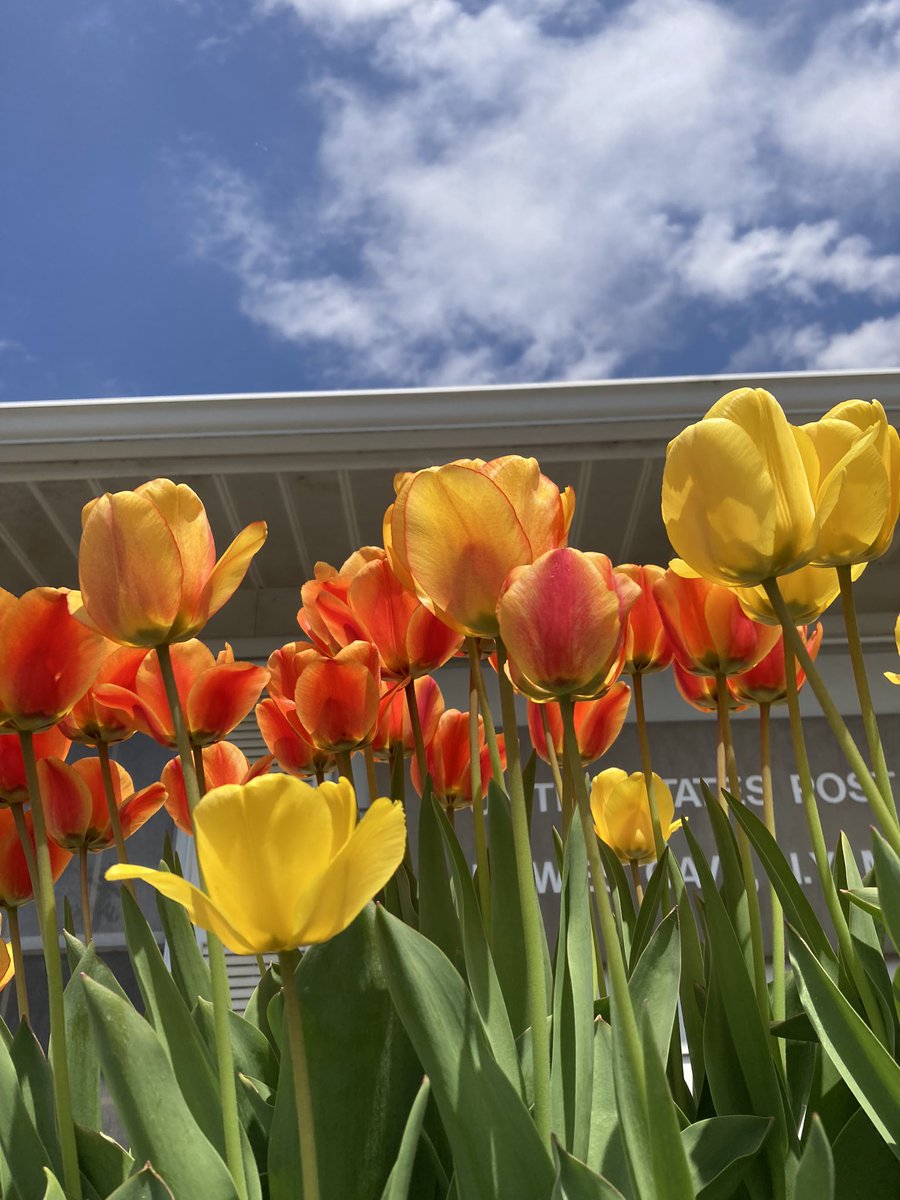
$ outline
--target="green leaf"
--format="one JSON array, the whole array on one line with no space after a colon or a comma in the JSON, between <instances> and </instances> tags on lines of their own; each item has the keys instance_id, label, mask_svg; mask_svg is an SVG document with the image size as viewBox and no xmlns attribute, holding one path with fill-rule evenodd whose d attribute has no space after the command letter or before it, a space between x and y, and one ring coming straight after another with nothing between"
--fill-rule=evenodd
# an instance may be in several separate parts
<instances>
[{"instance_id":1,"label":"green leaf","mask_svg":"<svg viewBox=\"0 0 900 1200\"><path fill-rule=\"evenodd\" d=\"M730 1200L750 1161L759 1151L772 1125L771 1118L751 1116L721 1116L699 1121L689 1126L681 1132L682 1142L688 1157L693 1184L693 1195L704 1200Z\"/></svg>"},{"instance_id":2,"label":"green leaf","mask_svg":"<svg viewBox=\"0 0 900 1200\"><path fill-rule=\"evenodd\" d=\"M858 1108L833 1141L833 1157L835 1176L835 1196L842 1200L879 1200L900 1195L900 1163L863 1111Z\"/></svg>"},{"instance_id":3,"label":"green leaf","mask_svg":"<svg viewBox=\"0 0 900 1200\"><path fill-rule=\"evenodd\" d=\"M419 812L418 851L419 886L419 930L444 952L461 973L464 969L460 923L454 906L440 829L433 802L433 791L429 777L422 799Z\"/></svg>"},{"instance_id":4,"label":"green leaf","mask_svg":"<svg viewBox=\"0 0 900 1200\"><path fill-rule=\"evenodd\" d=\"M612 1061L612 1030L608 1023L598 1018L594 1026L594 1049L593 1080L589 1152L586 1160L589 1167L601 1176L609 1180L627 1196L631 1196L631 1183L615 1095Z\"/></svg>"},{"instance_id":5,"label":"green leaf","mask_svg":"<svg viewBox=\"0 0 900 1200\"><path fill-rule=\"evenodd\" d=\"M156 891L156 902L170 956L172 976L190 1012L199 997L211 1001L212 993L209 968L198 944L195 930L184 907ZM164 863L160 863L160 869L168 869Z\"/></svg>"},{"instance_id":6,"label":"green leaf","mask_svg":"<svg viewBox=\"0 0 900 1200\"><path fill-rule=\"evenodd\" d=\"M848 1086L895 1154L900 1154L900 1068L857 1013L840 993L800 936L789 927L788 936L791 959L798 977L798 984L803 1005L818 1033L821 1044Z\"/></svg>"},{"instance_id":7,"label":"green leaf","mask_svg":"<svg viewBox=\"0 0 900 1200\"><path fill-rule=\"evenodd\" d=\"M429 941L380 909L376 920L378 941L391 994L415 1049L428 1075L452 1150L459 1191L463 1196L489 1200L503 1200L514 1195L517 1200L545 1200L552 1190L554 1175L550 1160L524 1104L491 1053L470 994L446 957Z\"/></svg>"},{"instance_id":8,"label":"green leaf","mask_svg":"<svg viewBox=\"0 0 900 1200\"><path fill-rule=\"evenodd\" d=\"M127 1179L133 1169L134 1161L131 1155L112 1138L103 1133L76 1123L75 1129L78 1158L82 1174L102 1197L106 1197Z\"/></svg>"},{"instance_id":9,"label":"green leaf","mask_svg":"<svg viewBox=\"0 0 900 1200\"><path fill-rule=\"evenodd\" d=\"M900 954L900 858L879 833L873 830L873 847L878 895L885 929L896 951Z\"/></svg>"},{"instance_id":10,"label":"green leaf","mask_svg":"<svg viewBox=\"0 0 900 1200\"><path fill-rule=\"evenodd\" d=\"M722 877L720 894L752 977L753 964L748 901L736 837L725 809L706 783L701 781L701 790L714 835ZM721 793L729 803L736 803L726 790Z\"/></svg>"},{"instance_id":11,"label":"green leaf","mask_svg":"<svg viewBox=\"0 0 900 1200\"><path fill-rule=\"evenodd\" d=\"M79 963L86 952L87 948L74 934L64 927L63 934L66 949L67 961L70 974L73 974L78 968Z\"/></svg>"},{"instance_id":12,"label":"green leaf","mask_svg":"<svg viewBox=\"0 0 900 1200\"><path fill-rule=\"evenodd\" d=\"M842 893L854 904L861 908L876 920L883 922L883 915L879 899L878 887L863 887L843 889Z\"/></svg>"},{"instance_id":13,"label":"green leaf","mask_svg":"<svg viewBox=\"0 0 900 1200\"><path fill-rule=\"evenodd\" d=\"M587 1157L590 1132L594 1047L593 1012L594 991L594 957L587 856L584 840L576 826L566 841L562 869L561 907L554 982L552 1038L551 1095L554 1116L553 1124L564 1144L579 1160Z\"/></svg>"},{"instance_id":14,"label":"green leaf","mask_svg":"<svg viewBox=\"0 0 900 1200\"><path fill-rule=\"evenodd\" d=\"M651 876L635 921L631 946L629 970L633 970L639 958L646 946L654 929L654 922L664 896L668 870L669 847L665 846L661 860L657 863Z\"/></svg>"},{"instance_id":15,"label":"green leaf","mask_svg":"<svg viewBox=\"0 0 900 1200\"><path fill-rule=\"evenodd\" d=\"M680 943L676 912L672 910L654 931L629 980L629 988L635 1013L640 1014L645 1008L649 1010L653 1034L658 1054L662 1061L666 1061L676 1015L681 971Z\"/></svg>"},{"instance_id":16,"label":"green leaf","mask_svg":"<svg viewBox=\"0 0 900 1200\"><path fill-rule=\"evenodd\" d=\"M676 1113L676 1107L671 1096L665 1071L664 1060L658 1048L659 1033L654 1027L654 1016L649 1003L645 1003L641 1011L641 1030L648 1112L650 1119L649 1151L656 1187L655 1194L658 1200L680 1200L693 1194L693 1180ZM665 1038L663 1053L667 1052L669 1039Z\"/></svg>"},{"instance_id":17,"label":"green leaf","mask_svg":"<svg viewBox=\"0 0 900 1200\"><path fill-rule=\"evenodd\" d=\"M22 1020L10 1048L10 1055L15 1068L23 1100L37 1132L50 1158L50 1165L58 1175L63 1174L62 1156L57 1131L52 1078L49 1063L27 1020Z\"/></svg>"},{"instance_id":18,"label":"green leaf","mask_svg":"<svg viewBox=\"0 0 900 1200\"><path fill-rule=\"evenodd\" d=\"M846 913L853 947L865 973L871 982L876 1000L881 1010L887 1049L893 1054L895 1047L894 1011L891 981L885 962L883 943L883 936L876 927L872 916L860 907L845 902ZM851 846L843 831L840 835L838 852L835 858L835 873L842 872L844 888L862 888L862 881ZM848 995L848 988L843 986L842 991Z\"/></svg>"},{"instance_id":19,"label":"green leaf","mask_svg":"<svg viewBox=\"0 0 900 1200\"><path fill-rule=\"evenodd\" d=\"M313 1103L321 1196L352 1200L369 1200L380 1196L398 1152L409 1111L424 1074L401 1024L389 992L375 940L375 905L369 904L347 930L326 944L310 948L300 962L295 979L299 991ZM298 1200L300 1192L297 1129L289 1055L284 1054L269 1140L269 1187L271 1200Z\"/></svg>"},{"instance_id":20,"label":"green leaf","mask_svg":"<svg viewBox=\"0 0 900 1200\"><path fill-rule=\"evenodd\" d=\"M671 854L667 860L668 872L675 898L678 923L681 958L681 976L679 986L681 1010L691 1063L694 1095L700 1096L705 1078L703 1046L703 1013L698 1000L697 988L707 986L703 954L691 901L675 856Z\"/></svg>"},{"instance_id":21,"label":"green leaf","mask_svg":"<svg viewBox=\"0 0 900 1200\"><path fill-rule=\"evenodd\" d=\"M50 1157L39 1136L20 1089L13 1060L5 1042L0 1042L0 1145L7 1163L12 1182L19 1194L20 1200L42 1200L45 1187L44 1168L50 1166Z\"/></svg>"},{"instance_id":22,"label":"green leaf","mask_svg":"<svg viewBox=\"0 0 900 1200\"><path fill-rule=\"evenodd\" d=\"M280 998L281 981L278 965L274 964L266 970L252 994L244 1013L244 1019L260 1031L267 1039L276 1057L280 1055L280 1009L277 1030L272 1029L269 1019L269 1007L276 996Z\"/></svg>"},{"instance_id":23,"label":"green leaf","mask_svg":"<svg viewBox=\"0 0 900 1200\"><path fill-rule=\"evenodd\" d=\"M64 990L64 1002L67 1060L69 1068L71 1098L74 1120L94 1130L99 1127L101 1119L99 1058L91 1036L89 1016L85 1005L82 978L84 974L90 975L97 960L93 943L81 959L78 969L73 972Z\"/></svg>"},{"instance_id":24,"label":"green leaf","mask_svg":"<svg viewBox=\"0 0 900 1200\"><path fill-rule=\"evenodd\" d=\"M835 1192L835 1177L832 1151L821 1121L814 1113L810 1122L808 1138L798 1165L794 1181L793 1200L834 1200Z\"/></svg>"},{"instance_id":25,"label":"green leaf","mask_svg":"<svg viewBox=\"0 0 900 1200\"><path fill-rule=\"evenodd\" d=\"M414 1101L404 1130L398 1155L382 1194L382 1200L409 1200L410 1186L412 1181L417 1151L430 1092L430 1085L426 1076Z\"/></svg>"},{"instance_id":26,"label":"green leaf","mask_svg":"<svg viewBox=\"0 0 900 1200\"><path fill-rule=\"evenodd\" d=\"M587 1165L568 1153L554 1138L554 1153L557 1164L557 1173L551 1200L624 1200L622 1193L610 1182L592 1171Z\"/></svg>"},{"instance_id":27,"label":"green leaf","mask_svg":"<svg viewBox=\"0 0 900 1200\"><path fill-rule=\"evenodd\" d=\"M56 1176L49 1168L44 1168L44 1172L46 1180L46 1187L43 1196L43 1200L66 1200L66 1196Z\"/></svg>"},{"instance_id":28,"label":"green leaf","mask_svg":"<svg viewBox=\"0 0 900 1200\"><path fill-rule=\"evenodd\" d=\"M111 1194L108 1200L174 1200L173 1193L158 1174L148 1165L125 1182Z\"/></svg>"},{"instance_id":29,"label":"green leaf","mask_svg":"<svg viewBox=\"0 0 900 1200\"><path fill-rule=\"evenodd\" d=\"M152 1163L168 1182L175 1195L210 1200L235 1200L236 1191L224 1163L197 1123L183 1097L165 1050L157 1035L128 1003L88 978L84 982L86 1000L103 1073L130 1140L135 1160Z\"/></svg>"},{"instance_id":30,"label":"green leaf","mask_svg":"<svg viewBox=\"0 0 900 1200\"><path fill-rule=\"evenodd\" d=\"M529 1025L527 1010L527 984L525 962L525 942L519 903L511 815L509 799L492 780L488 789L488 824L492 890L491 915L492 919L491 940L495 965L514 1036L518 1038Z\"/></svg>"},{"instance_id":31,"label":"green leaf","mask_svg":"<svg viewBox=\"0 0 900 1200\"><path fill-rule=\"evenodd\" d=\"M481 912L470 871L455 833L432 795L431 803L450 861L462 935L466 974L470 989L494 1055L509 1079L521 1094L522 1086L514 1037L491 953L485 934Z\"/></svg>"},{"instance_id":32,"label":"green leaf","mask_svg":"<svg viewBox=\"0 0 900 1200\"><path fill-rule=\"evenodd\" d=\"M622 953L626 963L629 959L637 915L630 885L617 856L602 839L598 839L598 844L604 869L610 888L610 894Z\"/></svg>"},{"instance_id":33,"label":"green leaf","mask_svg":"<svg viewBox=\"0 0 900 1200\"><path fill-rule=\"evenodd\" d=\"M277 1087L279 1071L278 1061L268 1040L256 1026L234 1011L229 1011L228 1016L235 1070L238 1073L260 1081L273 1090ZM214 1011L211 1002L200 999L194 1012L194 1018L200 1027L203 1038L212 1055L215 1049Z\"/></svg>"}]
</instances>

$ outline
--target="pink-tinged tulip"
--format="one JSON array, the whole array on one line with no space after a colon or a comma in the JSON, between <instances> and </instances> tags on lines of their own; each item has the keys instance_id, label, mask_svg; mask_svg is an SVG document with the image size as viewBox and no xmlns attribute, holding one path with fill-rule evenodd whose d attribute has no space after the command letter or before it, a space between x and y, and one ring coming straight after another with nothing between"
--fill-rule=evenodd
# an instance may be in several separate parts
<instances>
[{"instance_id":1,"label":"pink-tinged tulip","mask_svg":"<svg viewBox=\"0 0 900 1200\"><path fill-rule=\"evenodd\" d=\"M196 636L239 587L252 559L266 541L266 522L255 522L241 531L218 560L209 521L201 499L186 485L158 478L130 491L102 495L85 506L82 516L83 528L79 559L81 619L119 644L148 647L184 641Z\"/></svg>"},{"instance_id":2,"label":"pink-tinged tulip","mask_svg":"<svg viewBox=\"0 0 900 1200\"><path fill-rule=\"evenodd\" d=\"M728 684L734 696L742 703L769 704L787 702L787 685L785 675L784 648L783 636L780 634L775 646L761 661L747 671L728 678ZM815 661L821 645L824 627L819 622L809 635L805 626L797 630L805 641L811 658ZM795 668L798 689L802 687L807 677L798 662Z\"/></svg>"},{"instance_id":3,"label":"pink-tinged tulip","mask_svg":"<svg viewBox=\"0 0 900 1200\"><path fill-rule=\"evenodd\" d=\"M9 804L22 804L28 802L28 797L23 757L19 738L11 734L0 735L0 801ZM50 757L65 759L71 744L58 725L33 735L34 754L37 760Z\"/></svg>"},{"instance_id":4,"label":"pink-tinged tulip","mask_svg":"<svg viewBox=\"0 0 900 1200\"><path fill-rule=\"evenodd\" d=\"M624 683L620 682L613 685L606 694L596 699L576 702L574 706L574 717L577 743L582 763L585 767L604 755L617 738L624 724L631 698L630 688ZM557 761L562 761L564 752L564 731L560 706L556 703L538 704L529 700L527 708L527 718L532 744L538 756L546 762L550 760L541 712L546 714Z\"/></svg>"},{"instance_id":5,"label":"pink-tinged tulip","mask_svg":"<svg viewBox=\"0 0 900 1200\"><path fill-rule=\"evenodd\" d=\"M383 690L379 721L372 744L372 749L377 759L387 760L394 749L401 748L404 758L414 754L415 744L405 689L383 684ZM415 680L415 692L424 745L429 745L436 735L439 720L445 709L444 698L436 682L429 676L423 676Z\"/></svg>"},{"instance_id":6,"label":"pink-tinged tulip","mask_svg":"<svg viewBox=\"0 0 900 1200\"><path fill-rule=\"evenodd\" d=\"M646 782L643 773L637 772L630 775L620 768L610 768L598 773L592 783L590 801L596 833L615 853L622 862L648 863L656 859L655 843ZM662 778L653 772L652 783L656 810L659 815L663 839L667 840L681 825L681 820L674 821L674 801L670 790Z\"/></svg>"},{"instance_id":7,"label":"pink-tinged tulip","mask_svg":"<svg viewBox=\"0 0 900 1200\"><path fill-rule=\"evenodd\" d=\"M675 657L682 667L699 675L732 675L749 669L768 653L779 639L779 629L754 622L745 615L734 591L692 574L678 560L654 586L654 592L665 627L674 647Z\"/></svg>"},{"instance_id":8,"label":"pink-tinged tulip","mask_svg":"<svg viewBox=\"0 0 900 1200\"><path fill-rule=\"evenodd\" d=\"M334 756L318 749L297 717L295 704L281 699L267 698L258 705L255 712L257 723L266 746L284 772L303 778L323 774L334 766Z\"/></svg>"},{"instance_id":9,"label":"pink-tinged tulip","mask_svg":"<svg viewBox=\"0 0 900 1200\"><path fill-rule=\"evenodd\" d=\"M599 695L613 683L621 671L627 616L640 591L628 577L616 575L607 556L563 548L548 552L530 566L517 568L510 575L497 608L500 633L516 672L527 683L523 689L535 698L573 696L583 698Z\"/></svg>"},{"instance_id":10,"label":"pink-tinged tulip","mask_svg":"<svg viewBox=\"0 0 900 1200\"><path fill-rule=\"evenodd\" d=\"M58 845L67 850L77 850L84 847L93 852L103 852L115 843L99 758L84 758L71 765L56 759L46 759L37 764L49 837ZM110 762L110 769L123 838L128 838L144 825L163 805L167 796L164 784L157 782L135 793L132 777L117 762Z\"/></svg>"},{"instance_id":11,"label":"pink-tinged tulip","mask_svg":"<svg viewBox=\"0 0 900 1200\"><path fill-rule=\"evenodd\" d=\"M377 649L371 642L355 641L331 658L312 647L296 655L297 682L294 695L297 717L318 748L329 753L340 753L363 747L371 742L377 726L381 683L380 661Z\"/></svg>"},{"instance_id":12,"label":"pink-tinged tulip","mask_svg":"<svg viewBox=\"0 0 900 1200\"><path fill-rule=\"evenodd\" d=\"M0 588L0 727L35 732L57 724L92 685L105 651L104 640L72 617L69 608L69 590L41 587L30 590L18 598Z\"/></svg>"},{"instance_id":13,"label":"pink-tinged tulip","mask_svg":"<svg viewBox=\"0 0 900 1200\"><path fill-rule=\"evenodd\" d=\"M497 633L497 602L511 569L533 563L547 552L565 544L574 509L574 495L570 488L561 494L556 484L541 474L537 460L508 456L490 461L464 460L395 477L396 500L384 517L385 548L392 567L404 586L416 593L435 615L464 635L492 637Z\"/></svg>"},{"instance_id":14,"label":"pink-tinged tulip","mask_svg":"<svg viewBox=\"0 0 900 1200\"><path fill-rule=\"evenodd\" d=\"M384 554L378 547L363 547L348 558L339 571L328 563L316 562L314 579L306 582L301 589L302 605L297 614L298 624L321 652L332 656L355 640L370 640L364 625L353 612L348 601L349 588L357 573L370 562Z\"/></svg>"},{"instance_id":15,"label":"pink-tinged tulip","mask_svg":"<svg viewBox=\"0 0 900 1200\"><path fill-rule=\"evenodd\" d=\"M251 765L239 747L226 740L203 748L202 755L206 792L227 784L242 784L267 772L272 763L272 755L265 756ZM194 832L180 759L176 757L169 761L163 769L161 779L166 794L165 805L167 811L179 829L192 836Z\"/></svg>"},{"instance_id":16,"label":"pink-tinged tulip","mask_svg":"<svg viewBox=\"0 0 900 1200\"><path fill-rule=\"evenodd\" d=\"M59 725L69 739L85 744L114 743L128 739L138 730L138 722L131 714L117 707L105 704L98 694L98 689L107 686L120 687L135 691L137 673L147 654L147 649L124 646L112 646L102 663L93 685L62 720Z\"/></svg>"},{"instance_id":17,"label":"pink-tinged tulip","mask_svg":"<svg viewBox=\"0 0 900 1200\"><path fill-rule=\"evenodd\" d=\"M227 643L216 659L201 641L193 639L174 645L170 652L177 688L192 746L205 746L225 738L252 710L269 677L266 669L247 662L235 662L231 647ZM172 718L156 651L146 654L136 674L134 689L109 685L94 690L105 705L126 715L144 732L165 746L174 747L176 743Z\"/></svg>"},{"instance_id":18,"label":"pink-tinged tulip","mask_svg":"<svg viewBox=\"0 0 900 1200\"><path fill-rule=\"evenodd\" d=\"M435 797L446 807L456 809L473 804L468 714L452 708L441 715L434 739L426 749L427 770L432 780ZM492 775L489 750L485 742L483 720L478 718L479 756L481 782L481 800L485 798ZM413 757L410 768L411 780L419 795L423 795L424 783L418 765L417 758ZM501 762L504 768L506 764L505 743L502 734L498 739Z\"/></svg>"},{"instance_id":19,"label":"pink-tinged tulip","mask_svg":"<svg viewBox=\"0 0 900 1200\"><path fill-rule=\"evenodd\" d=\"M715 676L703 676L689 671L682 667L676 658L672 664L673 672L677 689L684 700L699 711L717 713L718 707L717 680ZM740 703L727 686L727 680L724 685L726 690L729 711L742 711L747 705Z\"/></svg>"},{"instance_id":20,"label":"pink-tinged tulip","mask_svg":"<svg viewBox=\"0 0 900 1200\"><path fill-rule=\"evenodd\" d=\"M0 908L15 908L30 902L34 897L30 876L12 812L6 808L0 810ZM53 881L58 880L71 858L70 853L49 840L48 845ZM26 810L24 814L33 852L35 848L31 813Z\"/></svg>"},{"instance_id":21,"label":"pink-tinged tulip","mask_svg":"<svg viewBox=\"0 0 900 1200\"><path fill-rule=\"evenodd\" d=\"M624 574L640 588L640 595L629 611L623 671L629 674L657 672L668 667L675 651L665 630L653 590L657 581L665 576L665 569L655 565L626 564L615 568L617 574Z\"/></svg>"}]
</instances>

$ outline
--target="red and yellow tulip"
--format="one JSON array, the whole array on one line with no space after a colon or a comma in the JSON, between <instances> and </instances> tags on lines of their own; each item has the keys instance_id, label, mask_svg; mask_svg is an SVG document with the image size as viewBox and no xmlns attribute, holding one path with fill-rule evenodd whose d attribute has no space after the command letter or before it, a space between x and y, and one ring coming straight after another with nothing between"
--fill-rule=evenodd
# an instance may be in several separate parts
<instances>
[{"instance_id":1,"label":"red and yellow tulip","mask_svg":"<svg viewBox=\"0 0 900 1200\"><path fill-rule=\"evenodd\" d=\"M626 683L618 682L612 686L606 694L596 699L576 702L574 706L574 719L576 736L581 762L585 767L604 755L615 741L624 725L632 694ZM559 704L552 701L541 705L529 700L527 708L528 727L535 752L546 762L550 761L542 714L546 715L557 761L562 761L564 749L564 728Z\"/></svg>"}]
</instances>

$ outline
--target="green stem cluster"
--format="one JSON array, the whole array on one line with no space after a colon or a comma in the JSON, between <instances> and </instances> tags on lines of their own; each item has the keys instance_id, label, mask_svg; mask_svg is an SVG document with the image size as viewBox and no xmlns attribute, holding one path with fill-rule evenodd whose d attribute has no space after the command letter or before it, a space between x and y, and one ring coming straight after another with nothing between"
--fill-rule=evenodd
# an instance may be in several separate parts
<instances>
[{"instance_id":1,"label":"green stem cluster","mask_svg":"<svg viewBox=\"0 0 900 1200\"><path fill-rule=\"evenodd\" d=\"M284 1004L284 1011L298 1128L302 1183L304 1200L320 1200L320 1192L312 1094L302 1017L295 975L300 956L297 950L280 952L279 958Z\"/></svg>"},{"instance_id":2,"label":"green stem cluster","mask_svg":"<svg viewBox=\"0 0 900 1200\"><path fill-rule=\"evenodd\" d=\"M772 971L772 1016L775 1021L783 1020L785 1015L785 933L782 907L774 884L770 884ZM771 759L771 704L763 703L759 708L760 756L763 800L763 814L765 827L775 840L776 834ZM779 1050L784 1059L784 1041L779 1039Z\"/></svg>"},{"instance_id":3,"label":"green stem cluster","mask_svg":"<svg viewBox=\"0 0 900 1200\"><path fill-rule=\"evenodd\" d=\"M485 825L481 770L481 747L479 733L479 712L478 693L474 678L474 670L470 662L469 717L469 735L470 779L477 872L477 885L483 923L489 940L491 936L492 921L490 869Z\"/></svg>"}]
</instances>

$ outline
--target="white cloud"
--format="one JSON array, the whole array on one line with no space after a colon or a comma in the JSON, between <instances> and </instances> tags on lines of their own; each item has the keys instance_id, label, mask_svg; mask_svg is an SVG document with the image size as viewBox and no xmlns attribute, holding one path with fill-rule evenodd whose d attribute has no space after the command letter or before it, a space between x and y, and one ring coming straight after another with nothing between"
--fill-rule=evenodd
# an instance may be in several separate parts
<instances>
[{"instance_id":1,"label":"white cloud","mask_svg":"<svg viewBox=\"0 0 900 1200\"><path fill-rule=\"evenodd\" d=\"M701 301L731 309L765 295L803 305L822 304L829 290L885 302L900 297L900 259L861 234L869 211L894 199L890 178L900 164L900 140L896 136L900 3L873 4L825 23L798 63L790 58L784 28L761 26L710 0L634 0L580 36L557 36L543 19L562 4L496 0L479 8L450 0L256 0L257 10L289 9L330 37L364 35L368 61L385 88L330 77L318 92L325 124L319 159L323 199L302 236L235 172L213 166L202 184L198 249L231 269L240 281L242 311L283 339L331 346L341 372L400 383L601 375L623 369L641 353L684 336L686 306ZM315 269L319 263L340 246L343 271ZM776 354L773 336L762 332L755 345Z\"/></svg>"}]
</instances>

